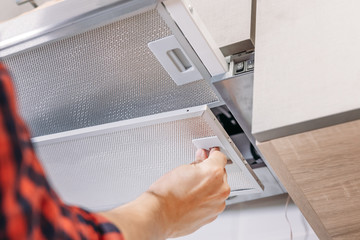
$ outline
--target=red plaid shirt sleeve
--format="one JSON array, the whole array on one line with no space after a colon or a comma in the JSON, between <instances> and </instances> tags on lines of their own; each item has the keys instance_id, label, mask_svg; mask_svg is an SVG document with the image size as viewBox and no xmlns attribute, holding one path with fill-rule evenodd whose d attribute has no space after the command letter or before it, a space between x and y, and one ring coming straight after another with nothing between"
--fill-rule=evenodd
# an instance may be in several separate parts
<instances>
[{"instance_id":1,"label":"red plaid shirt sleeve","mask_svg":"<svg viewBox=\"0 0 360 240\"><path fill-rule=\"evenodd\" d=\"M110 240L115 239L124 239L119 230L111 223L101 216L87 211L77 207L65 205L53 190L46 179L44 171L34 152L30 139L29 131L19 115L17 111L14 91L11 79L4 66L0 64L0 239L96 239Z\"/></svg>"}]
</instances>

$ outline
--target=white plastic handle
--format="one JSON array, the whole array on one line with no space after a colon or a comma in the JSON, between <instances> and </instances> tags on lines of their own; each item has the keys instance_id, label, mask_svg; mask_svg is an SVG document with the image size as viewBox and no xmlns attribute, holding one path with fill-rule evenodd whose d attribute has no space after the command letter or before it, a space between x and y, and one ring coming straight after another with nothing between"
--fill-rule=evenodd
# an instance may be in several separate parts
<instances>
[{"instance_id":1,"label":"white plastic handle","mask_svg":"<svg viewBox=\"0 0 360 240\"><path fill-rule=\"evenodd\" d=\"M155 56L177 85L182 85L202 79L204 79L200 73L186 54L186 53L177 40L175 36L172 35L167 37L148 43L148 46Z\"/></svg>"}]
</instances>

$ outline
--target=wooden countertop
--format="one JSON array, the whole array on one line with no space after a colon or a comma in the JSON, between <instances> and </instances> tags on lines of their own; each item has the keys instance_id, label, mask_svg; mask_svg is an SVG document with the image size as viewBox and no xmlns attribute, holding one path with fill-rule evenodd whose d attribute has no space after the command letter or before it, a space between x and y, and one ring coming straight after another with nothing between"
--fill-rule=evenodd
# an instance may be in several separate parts
<instances>
[{"instance_id":1,"label":"wooden countertop","mask_svg":"<svg viewBox=\"0 0 360 240\"><path fill-rule=\"evenodd\" d=\"M289 193L320 239L360 239L360 120L350 122L334 126L285 137L258 144L262 153L270 164Z\"/></svg>"}]
</instances>

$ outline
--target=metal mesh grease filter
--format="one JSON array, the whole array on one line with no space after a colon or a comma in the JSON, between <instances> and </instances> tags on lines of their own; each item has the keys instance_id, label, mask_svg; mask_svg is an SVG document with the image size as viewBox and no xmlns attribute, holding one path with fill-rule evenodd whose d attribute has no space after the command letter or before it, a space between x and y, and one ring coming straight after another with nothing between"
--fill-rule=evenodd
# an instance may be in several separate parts
<instances>
[{"instance_id":1,"label":"metal mesh grease filter","mask_svg":"<svg viewBox=\"0 0 360 240\"><path fill-rule=\"evenodd\" d=\"M215 135L204 119L200 117L189 118L189 119L173 121L144 127L140 127L72 140L45 145L36 145L38 154L54 187L60 195L67 203L79 205L92 210L105 210L134 199L147 189L152 183L165 173L182 164L188 164L194 161L195 148L191 139ZM227 169L229 183L232 189L255 188L256 181L250 181L236 164L236 168Z\"/></svg>"},{"instance_id":2,"label":"metal mesh grease filter","mask_svg":"<svg viewBox=\"0 0 360 240\"><path fill-rule=\"evenodd\" d=\"M176 85L147 47L147 43L171 35L171 32L156 10L151 10L72 37L47 44L34 49L4 58L5 63L13 76L17 90L21 114L30 126L33 136L38 136L96 125L194 106L210 103L219 100L204 79L199 81L182 86Z\"/></svg>"}]
</instances>

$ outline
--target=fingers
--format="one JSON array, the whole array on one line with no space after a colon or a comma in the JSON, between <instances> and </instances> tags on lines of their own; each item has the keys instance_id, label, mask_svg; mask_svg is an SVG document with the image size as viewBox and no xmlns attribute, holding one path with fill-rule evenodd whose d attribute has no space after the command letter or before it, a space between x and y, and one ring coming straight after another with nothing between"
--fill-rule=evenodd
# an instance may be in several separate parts
<instances>
[{"instance_id":1,"label":"fingers","mask_svg":"<svg viewBox=\"0 0 360 240\"><path fill-rule=\"evenodd\" d=\"M209 154L209 156L205 162L204 160L204 163L217 166L221 168L223 168L225 167L227 163L227 159L226 155L221 152L220 152L218 147L214 147L216 148L212 148Z\"/></svg>"},{"instance_id":2,"label":"fingers","mask_svg":"<svg viewBox=\"0 0 360 240\"><path fill-rule=\"evenodd\" d=\"M206 150L202 149L197 149L196 153L195 154L195 161L191 164L197 164L205 160L206 158L207 160L208 155Z\"/></svg>"},{"instance_id":3,"label":"fingers","mask_svg":"<svg viewBox=\"0 0 360 240\"><path fill-rule=\"evenodd\" d=\"M201 157L203 153L204 149L197 149L196 153L195 154L195 161L192 163L194 164L198 163L202 161L202 157Z\"/></svg>"},{"instance_id":4,"label":"fingers","mask_svg":"<svg viewBox=\"0 0 360 240\"><path fill-rule=\"evenodd\" d=\"M227 173L225 168L224 167L224 171L223 182L226 184L228 184L227 179Z\"/></svg>"},{"instance_id":5,"label":"fingers","mask_svg":"<svg viewBox=\"0 0 360 240\"><path fill-rule=\"evenodd\" d=\"M220 148L218 147L214 147L210 149L210 153L216 151L220 151Z\"/></svg>"}]
</instances>

